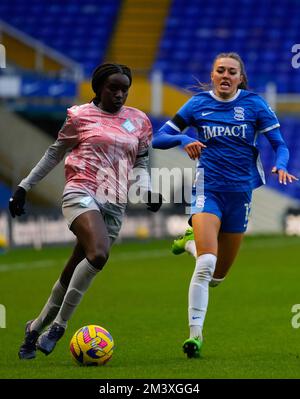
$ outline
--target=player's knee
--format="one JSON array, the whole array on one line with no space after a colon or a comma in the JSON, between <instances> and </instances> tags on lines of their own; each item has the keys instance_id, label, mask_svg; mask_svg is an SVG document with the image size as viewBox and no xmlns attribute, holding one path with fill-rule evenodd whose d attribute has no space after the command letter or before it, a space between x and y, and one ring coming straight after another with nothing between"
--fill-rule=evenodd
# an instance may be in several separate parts
<instances>
[{"instance_id":1,"label":"player's knee","mask_svg":"<svg viewBox=\"0 0 300 399\"><path fill-rule=\"evenodd\" d=\"M197 279L200 280L205 280L210 281L212 276L212 270L208 267L204 267L199 270L196 270L195 273Z\"/></svg>"},{"instance_id":2,"label":"player's knee","mask_svg":"<svg viewBox=\"0 0 300 399\"><path fill-rule=\"evenodd\" d=\"M209 285L211 287L217 287L223 280L224 282L225 277L221 278L214 278L214 277L210 280Z\"/></svg>"},{"instance_id":3,"label":"player's knee","mask_svg":"<svg viewBox=\"0 0 300 399\"><path fill-rule=\"evenodd\" d=\"M205 254L198 257L196 262L195 275L196 279L200 281L201 280L211 281L215 268L216 260L216 256L212 254Z\"/></svg>"},{"instance_id":4,"label":"player's knee","mask_svg":"<svg viewBox=\"0 0 300 399\"><path fill-rule=\"evenodd\" d=\"M109 251L107 248L99 247L100 248L96 248L87 255L87 258L91 265L95 267L96 269L101 270L107 262L107 261L109 257Z\"/></svg>"}]
</instances>

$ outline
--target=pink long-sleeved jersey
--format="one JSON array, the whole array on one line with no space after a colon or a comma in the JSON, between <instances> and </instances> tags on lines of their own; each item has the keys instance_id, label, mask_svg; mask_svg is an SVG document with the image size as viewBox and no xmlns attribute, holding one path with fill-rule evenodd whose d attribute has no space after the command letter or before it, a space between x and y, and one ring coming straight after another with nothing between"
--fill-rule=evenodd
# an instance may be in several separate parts
<instances>
[{"instance_id":1,"label":"pink long-sleeved jersey","mask_svg":"<svg viewBox=\"0 0 300 399\"><path fill-rule=\"evenodd\" d=\"M112 202L126 201L128 186L128 173L132 170L137 157L147 152L152 136L152 128L149 120L144 113L134 108L123 106L119 112L115 114L106 113L92 103L69 108L66 122L58 134L58 139L72 142L73 149L66 159L65 164L66 186L67 192L71 188L87 188L94 193L99 201L103 195Z\"/></svg>"},{"instance_id":2,"label":"pink long-sleeved jersey","mask_svg":"<svg viewBox=\"0 0 300 399\"><path fill-rule=\"evenodd\" d=\"M131 107L123 106L116 114L106 113L93 103L88 103L83 105L70 107L67 111L67 117L55 143L49 147L44 156L26 178L19 184L27 190L40 180L69 152L65 160L65 171L66 183L64 194L76 191L89 193L100 202L127 203L128 178L132 168L138 164L138 159L146 154L152 138L152 126L147 116L140 110Z\"/></svg>"}]
</instances>

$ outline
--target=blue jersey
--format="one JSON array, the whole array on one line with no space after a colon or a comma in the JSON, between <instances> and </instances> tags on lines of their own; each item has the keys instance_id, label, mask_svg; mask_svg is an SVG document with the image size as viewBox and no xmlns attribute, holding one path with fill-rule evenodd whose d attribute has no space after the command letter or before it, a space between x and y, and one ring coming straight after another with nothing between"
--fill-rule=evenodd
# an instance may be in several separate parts
<instances>
[{"instance_id":1,"label":"blue jersey","mask_svg":"<svg viewBox=\"0 0 300 399\"><path fill-rule=\"evenodd\" d=\"M191 98L177 113L187 126L194 126L197 131L197 139L208 147L203 149L197 167L204 168L204 184L207 189L218 191L249 191L265 183L264 174L256 144L258 134L265 134L271 143L277 155L276 168L286 170L288 158L288 151L279 131L279 123L277 117L262 97L252 92L239 89L234 97L228 100L220 100L212 91L199 93ZM162 127L153 141L153 148L171 148L163 140L164 133L171 138L175 144L183 147L196 139L183 134L181 130L170 121Z\"/></svg>"}]
</instances>

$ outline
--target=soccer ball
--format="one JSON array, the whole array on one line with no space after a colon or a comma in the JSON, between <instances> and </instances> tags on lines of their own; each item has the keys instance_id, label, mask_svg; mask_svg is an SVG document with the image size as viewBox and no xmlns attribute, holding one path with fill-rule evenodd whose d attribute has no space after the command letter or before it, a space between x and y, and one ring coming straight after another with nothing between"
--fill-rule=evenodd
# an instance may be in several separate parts
<instances>
[{"instance_id":1,"label":"soccer ball","mask_svg":"<svg viewBox=\"0 0 300 399\"><path fill-rule=\"evenodd\" d=\"M88 325L83 327L76 331L71 340L70 344L70 348L71 354L76 363L80 365L87 365L85 366L95 365L93 366L103 365L111 359L113 353L114 347L114 342L113 338L109 332L101 326L95 325Z\"/></svg>"}]
</instances>

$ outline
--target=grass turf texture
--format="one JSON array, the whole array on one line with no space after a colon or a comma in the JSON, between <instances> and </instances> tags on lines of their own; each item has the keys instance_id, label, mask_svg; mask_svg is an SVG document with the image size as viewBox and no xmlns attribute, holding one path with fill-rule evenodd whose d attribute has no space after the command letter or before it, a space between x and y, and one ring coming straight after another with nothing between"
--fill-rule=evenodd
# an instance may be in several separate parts
<instances>
[{"instance_id":1,"label":"grass turf texture","mask_svg":"<svg viewBox=\"0 0 300 399\"><path fill-rule=\"evenodd\" d=\"M292 306L300 302L299 279L300 239L295 237L246 237L239 255L228 277L219 287L210 289L210 301L205 326L202 359L187 359L182 350L182 343L188 337L187 316L187 295L189 282L194 266L193 258L185 254L176 257L170 253L171 241L159 241L118 244L114 246L109 262L93 283L70 322L65 335L58 344L54 352L47 357L38 351L36 360L20 361L17 355L18 349L23 339L25 322L39 313L70 252L70 248L48 248L41 251L27 250L15 250L0 256L0 301L6 308L6 328L0 329L0 378L95 378L100 379L135 378L235 378L300 378L300 329L292 329L291 320L294 315L291 311ZM116 348L112 358L104 367L82 367L74 365L69 350L69 341L77 329L86 324L98 324L109 330L115 341Z\"/></svg>"}]
</instances>

